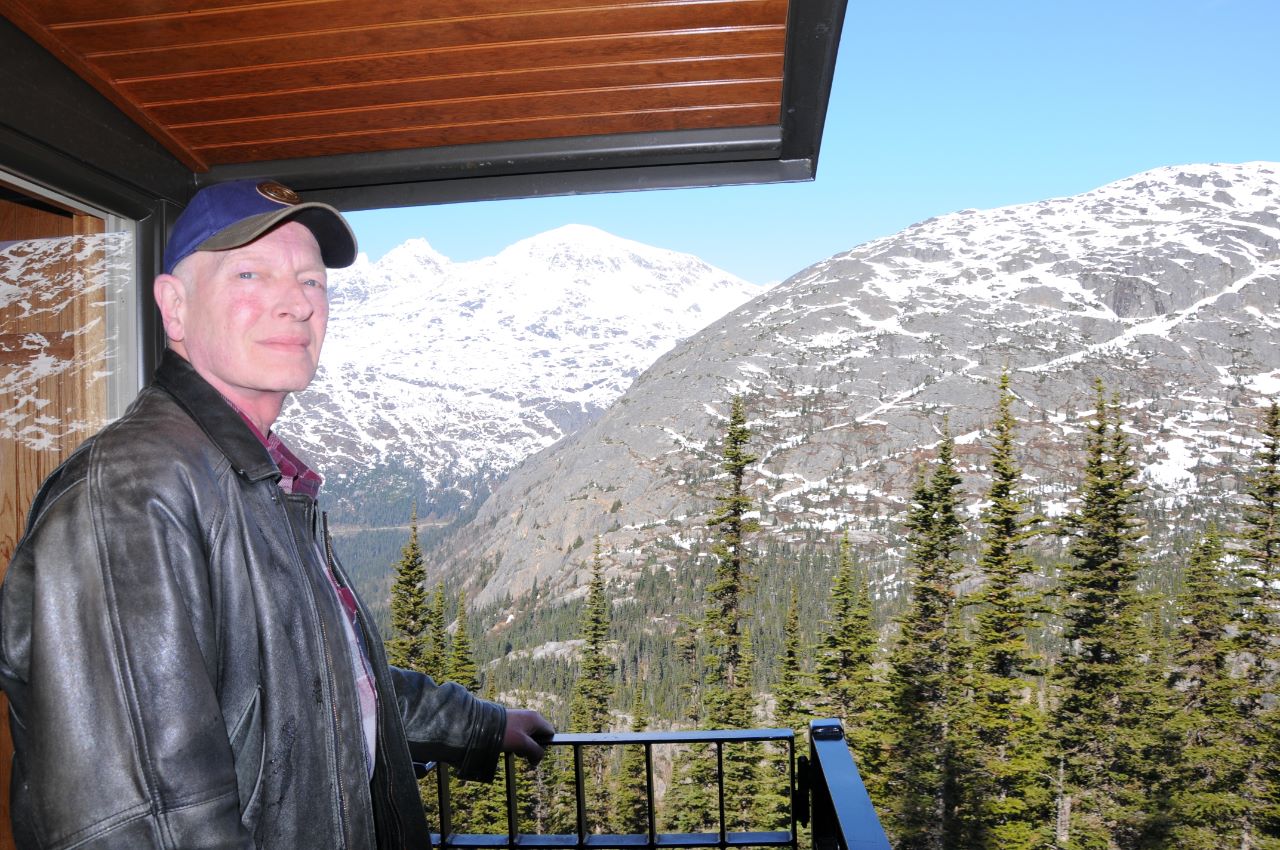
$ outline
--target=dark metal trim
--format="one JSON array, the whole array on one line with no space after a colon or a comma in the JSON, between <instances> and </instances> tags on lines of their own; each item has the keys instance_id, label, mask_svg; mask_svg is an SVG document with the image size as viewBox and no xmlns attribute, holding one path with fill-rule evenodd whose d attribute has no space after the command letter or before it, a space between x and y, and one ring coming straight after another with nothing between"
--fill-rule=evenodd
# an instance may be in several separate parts
<instances>
[{"instance_id":1,"label":"dark metal trim","mask_svg":"<svg viewBox=\"0 0 1280 850\"><path fill-rule=\"evenodd\" d=\"M789 3L786 53L784 61L784 87L782 103L782 159L803 159L809 161L811 170L815 175L834 76L837 56L848 0L807 0Z\"/></svg>"},{"instance_id":2,"label":"dark metal trim","mask_svg":"<svg viewBox=\"0 0 1280 850\"><path fill-rule=\"evenodd\" d=\"M392 208L462 202L680 188L695 188L766 183L807 181L813 178L808 161L774 162L709 164L601 170L584 172L527 174L466 180L449 180L424 183L371 186L300 193L309 200L321 200L346 211L379 208Z\"/></svg>"},{"instance_id":3,"label":"dark metal trim","mask_svg":"<svg viewBox=\"0 0 1280 850\"><path fill-rule=\"evenodd\" d=\"M417 206L457 202L649 189L699 187L733 184L808 180L813 176L807 162L780 161L782 141L777 127L751 127L547 140L398 151L278 161L265 164L219 166L197 179L203 184L265 175L263 169L312 200L321 200L347 210Z\"/></svg>"},{"instance_id":4,"label":"dark metal trim","mask_svg":"<svg viewBox=\"0 0 1280 850\"><path fill-rule=\"evenodd\" d=\"M517 142L463 145L279 160L271 161L272 174L298 190L318 190L408 182L487 177L544 172L563 172L612 166L629 167L663 164L770 159L778 157L783 145L778 127L747 127L716 130L697 130L529 140ZM260 176L264 163L219 165L197 178L200 185Z\"/></svg>"},{"instance_id":5,"label":"dark metal trim","mask_svg":"<svg viewBox=\"0 0 1280 850\"><path fill-rule=\"evenodd\" d=\"M794 741L795 734L791 729L752 729L748 730L702 730L634 732L574 733L557 733L552 741L553 745L583 745L658 744L735 742Z\"/></svg>"}]
</instances>

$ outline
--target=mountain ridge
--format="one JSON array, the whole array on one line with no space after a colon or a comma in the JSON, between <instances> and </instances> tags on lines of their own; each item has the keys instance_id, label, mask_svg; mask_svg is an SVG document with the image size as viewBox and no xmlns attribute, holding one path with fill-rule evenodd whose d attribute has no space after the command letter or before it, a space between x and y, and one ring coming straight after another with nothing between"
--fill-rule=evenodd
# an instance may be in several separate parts
<instances>
[{"instance_id":1,"label":"mountain ridge","mask_svg":"<svg viewBox=\"0 0 1280 850\"><path fill-rule=\"evenodd\" d=\"M1182 501L1230 489L1233 458L1251 445L1252 409L1280 385L1280 321L1272 318L1280 287L1280 164L1248 163L1157 168L1074 197L938 217L819 262L715 322L656 361L598 421L519 465L437 556L440 574L470 576L478 604L519 597L534 587L569 593L582 556L576 541L599 536L617 579L630 580L645 563L672 563L705 537L704 521L715 494L717 432L732 395L745 395L759 459L751 485L768 535L793 542L843 530L878 548L895 546L886 524L906 502L913 470L939 438L943 412L949 416L974 491L981 474L983 429L993 414L998 374L1009 367L1023 429L1028 487L1048 513L1063 512L1074 488L1067 475L1092 408L1092 378L1099 377L1117 395L1139 441L1153 498ZM478 582L475 564L501 564Z\"/></svg>"}]
</instances>

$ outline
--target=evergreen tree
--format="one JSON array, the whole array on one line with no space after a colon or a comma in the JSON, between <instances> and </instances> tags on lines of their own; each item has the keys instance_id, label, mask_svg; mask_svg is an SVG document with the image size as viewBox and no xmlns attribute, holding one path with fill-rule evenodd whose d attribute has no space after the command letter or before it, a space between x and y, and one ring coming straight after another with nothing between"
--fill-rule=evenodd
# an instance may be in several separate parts
<instances>
[{"instance_id":1,"label":"evergreen tree","mask_svg":"<svg viewBox=\"0 0 1280 850\"><path fill-rule=\"evenodd\" d=\"M961 846L997 850L1045 847L1049 839L1052 800L1046 720L1036 698L1039 664L1028 643L1028 630L1038 604L1027 585L1034 566L1024 547L1039 519L1030 515L1029 501L1019 488L1022 473L1014 455L1015 429L1008 372L1002 375L990 465L992 478L981 520L984 529L979 567L985 582L973 601L978 607L972 650L971 693L955 735L964 751L965 774L956 780L961 803Z\"/></svg>"},{"instance_id":2,"label":"evergreen tree","mask_svg":"<svg viewBox=\"0 0 1280 850\"><path fill-rule=\"evenodd\" d=\"M886 697L884 685L875 675L874 665L878 636L873 624L870 594L865 578L856 569L847 534L842 537L839 549L838 565L829 600L828 615L817 651L818 713L840 719L845 729L846 739L872 801L881 808L888 802L885 793L885 763Z\"/></svg>"},{"instance_id":3,"label":"evergreen tree","mask_svg":"<svg viewBox=\"0 0 1280 850\"><path fill-rule=\"evenodd\" d=\"M466 594L463 590L458 597L455 631L452 638L449 668L449 680L457 683L472 692L477 692L480 687L479 671L473 654L467 617Z\"/></svg>"},{"instance_id":4,"label":"evergreen tree","mask_svg":"<svg viewBox=\"0 0 1280 850\"><path fill-rule=\"evenodd\" d=\"M774 726L793 729L797 741L804 741L804 731L811 716L812 678L803 668L802 648L797 594L793 587L784 624L784 636L783 649L777 660L780 678L775 688ZM791 779L791 751L786 745L766 745L766 759L771 776L765 788L756 801L756 814L753 829L779 829L786 825L790 809L790 797L782 791L789 787Z\"/></svg>"},{"instance_id":5,"label":"evergreen tree","mask_svg":"<svg viewBox=\"0 0 1280 850\"><path fill-rule=\"evenodd\" d=\"M577 732L607 731L610 725L609 703L614 691L612 677L616 666L607 651L610 622L609 602L606 595L600 543L597 539L594 549L591 578L580 630L583 646L579 659L577 683L570 705L569 730Z\"/></svg>"},{"instance_id":6,"label":"evergreen tree","mask_svg":"<svg viewBox=\"0 0 1280 850\"><path fill-rule=\"evenodd\" d=\"M614 819L611 829L617 834L646 835L649 829L648 796L646 781L646 754L644 745L631 745L625 747L614 787ZM633 702L630 732L642 732L648 729L649 717L643 684L638 684Z\"/></svg>"},{"instance_id":7,"label":"evergreen tree","mask_svg":"<svg viewBox=\"0 0 1280 850\"><path fill-rule=\"evenodd\" d=\"M708 587L704 614L696 630L706 647L703 700L705 729L744 729L753 726L753 700L749 662L750 648L744 625L747 615L744 601L753 584L747 536L759 530L759 522L751 514L751 499L745 488L745 471L757 458L746 449L750 437L743 400L734 397L723 447L722 466L728 477L708 526L718 533L712 549L716 564L713 578ZM716 829L718 816L715 793L717 764L710 748L696 748L683 754L677 763L673 783L667 795L672 828L680 833ZM731 829L748 818L747 811L760 787L759 774L763 769L756 744L726 747L723 767L727 795L740 805L740 810L726 816L734 821L725 827Z\"/></svg>"},{"instance_id":8,"label":"evergreen tree","mask_svg":"<svg viewBox=\"0 0 1280 850\"><path fill-rule=\"evenodd\" d=\"M554 833L560 816L553 809L564 796L574 794L573 786L565 787L561 784L560 765L563 759L571 754L565 747L552 748L545 759L532 769L525 765L518 775L520 794L518 798L518 819L520 831L525 834L542 835ZM567 833L571 835L576 831L576 826Z\"/></svg>"},{"instance_id":9,"label":"evergreen tree","mask_svg":"<svg viewBox=\"0 0 1280 850\"><path fill-rule=\"evenodd\" d=\"M411 513L409 539L403 547L401 558L395 568L395 577L391 592L390 611L393 636L386 641L388 663L401 668L426 672L428 638L426 631L428 614L424 587L425 569L418 539L416 504Z\"/></svg>"},{"instance_id":10,"label":"evergreen tree","mask_svg":"<svg viewBox=\"0 0 1280 850\"><path fill-rule=\"evenodd\" d=\"M1232 640L1228 631L1235 620L1235 602L1226 571L1224 544L1217 528L1211 524L1194 550L1184 574L1184 588L1180 597L1174 674L1171 682L1178 704L1170 725L1182 745L1174 766L1173 824L1169 845L1190 850L1208 850L1243 846L1247 803L1241 793L1251 754L1241 743L1242 719L1237 708L1237 682L1231 674Z\"/></svg>"},{"instance_id":11,"label":"evergreen tree","mask_svg":"<svg viewBox=\"0 0 1280 850\"><path fill-rule=\"evenodd\" d=\"M506 800L506 758L499 759L494 779L490 782L462 781L452 778L452 808L455 831L461 833L505 835L508 829L508 818ZM492 700L496 697L491 688L486 687L484 698Z\"/></svg>"},{"instance_id":12,"label":"evergreen tree","mask_svg":"<svg viewBox=\"0 0 1280 850\"><path fill-rule=\"evenodd\" d=\"M1246 505L1240 551L1243 607L1236 645L1245 671L1238 696L1245 718L1241 743L1250 754L1240 790L1246 806L1243 816L1244 840L1262 846L1280 846L1280 711L1276 677L1280 664L1280 408L1273 400L1263 417L1262 442L1245 482Z\"/></svg>"},{"instance_id":13,"label":"evergreen tree","mask_svg":"<svg viewBox=\"0 0 1280 850\"><path fill-rule=\"evenodd\" d=\"M777 661L780 679L775 689L774 723L781 727L790 728L802 734L812 716L810 706L814 697L811 677L803 668L802 650L799 623L799 610L796 592L793 588L784 624L784 643L783 650Z\"/></svg>"},{"instance_id":14,"label":"evergreen tree","mask_svg":"<svg viewBox=\"0 0 1280 850\"><path fill-rule=\"evenodd\" d=\"M757 742L737 742L724 745L723 762L726 802L726 829L744 831L756 829L780 829L783 823L782 813L786 811L786 801L782 799L781 785L789 781L789 777L780 779L771 769L764 744ZM727 698L723 713L724 725L716 724L715 728L734 729L749 729L755 727L755 702L746 671L752 670L755 661L750 630L744 627L742 634L742 681L735 690L723 692ZM716 710L713 704L711 714L716 717Z\"/></svg>"},{"instance_id":15,"label":"evergreen tree","mask_svg":"<svg viewBox=\"0 0 1280 850\"><path fill-rule=\"evenodd\" d=\"M702 626L710 651L708 681L716 688L731 692L748 685L750 674L742 668L742 631L745 618L744 598L754 585L747 536L759 530L759 521L751 516L751 500L744 486L746 468L758 458L745 449L750 436L741 396L732 400L729 424L725 436L722 467L729 474L725 490L717 499L718 509L707 525L719 533L712 550L716 560L714 579L707 588L707 604ZM719 722L712 710L712 722Z\"/></svg>"},{"instance_id":16,"label":"evergreen tree","mask_svg":"<svg viewBox=\"0 0 1280 850\"><path fill-rule=\"evenodd\" d=\"M1059 699L1056 725L1060 780L1055 841L1060 848L1139 847L1149 827L1150 800L1146 792L1153 779L1149 759L1153 741L1141 679L1143 603L1136 583L1142 552L1137 504L1141 489L1127 439L1100 380L1096 383L1097 413L1087 435L1085 468L1076 511L1064 522L1070 561L1063 567L1059 589L1067 648L1056 671Z\"/></svg>"},{"instance_id":17,"label":"evergreen tree","mask_svg":"<svg viewBox=\"0 0 1280 850\"><path fill-rule=\"evenodd\" d=\"M423 665L423 670L437 682L443 682L449 679L449 661L451 649L447 629L446 606L446 595L443 582L437 584L428 609L425 635L427 639Z\"/></svg>"},{"instance_id":18,"label":"evergreen tree","mask_svg":"<svg viewBox=\"0 0 1280 850\"><path fill-rule=\"evenodd\" d=\"M714 749L708 746L694 745L676 755L671 784L664 797L661 812L664 831L682 833L706 832L717 828L718 802L716 795L717 769Z\"/></svg>"},{"instance_id":19,"label":"evergreen tree","mask_svg":"<svg viewBox=\"0 0 1280 850\"><path fill-rule=\"evenodd\" d=\"M1276 603L1276 595L1280 590L1271 586L1280 576L1280 405L1272 401L1265 414L1261 433L1262 443L1254 459L1254 469L1247 475L1245 492L1248 502L1244 515L1242 574L1256 595L1250 601L1259 621L1258 629L1270 633L1280 610Z\"/></svg>"},{"instance_id":20,"label":"evergreen tree","mask_svg":"<svg viewBox=\"0 0 1280 850\"><path fill-rule=\"evenodd\" d=\"M960 482L953 456L954 442L945 429L932 477L920 471L907 521L912 581L910 606L900 622L901 631L891 657L892 712L896 735L890 762L887 814L897 850L942 850L953 827L953 777L951 716L956 696L955 677L960 669L954 588L959 567L955 558L962 532L957 491Z\"/></svg>"},{"instance_id":21,"label":"evergreen tree","mask_svg":"<svg viewBox=\"0 0 1280 850\"><path fill-rule=\"evenodd\" d=\"M428 607L424 589L425 568L419 543L416 504L411 511L409 538L402 550L401 558L396 567L390 602L392 636L385 641L388 662L395 666L428 674L434 676L431 625L432 612ZM433 772L418 782L425 815L432 821L437 817L437 773Z\"/></svg>"},{"instance_id":22,"label":"evergreen tree","mask_svg":"<svg viewBox=\"0 0 1280 850\"><path fill-rule=\"evenodd\" d=\"M597 538L593 553L592 574L580 629L583 646L578 662L578 674L570 705L568 730L574 732L607 732L610 725L609 703L614 691L612 676L615 666L607 651L609 624L609 602L606 595L600 542ZM607 772L607 750L602 747L583 747L580 754L584 783L584 803L590 831L600 832L608 827ZM572 749L564 748L553 772L557 775L557 785L568 792L552 802L552 831L559 833L572 833L577 831L574 756Z\"/></svg>"}]
</instances>

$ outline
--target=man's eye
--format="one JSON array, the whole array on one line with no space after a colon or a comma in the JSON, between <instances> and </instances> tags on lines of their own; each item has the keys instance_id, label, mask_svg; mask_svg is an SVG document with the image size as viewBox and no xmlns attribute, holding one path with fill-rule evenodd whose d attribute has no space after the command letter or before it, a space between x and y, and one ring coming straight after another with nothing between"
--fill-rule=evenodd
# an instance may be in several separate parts
<instances>
[{"instance_id":1,"label":"man's eye","mask_svg":"<svg viewBox=\"0 0 1280 850\"><path fill-rule=\"evenodd\" d=\"M311 287L316 287L324 289L325 285L324 281L319 280L315 279L306 279L303 281L303 285Z\"/></svg>"},{"instance_id":2,"label":"man's eye","mask_svg":"<svg viewBox=\"0 0 1280 850\"><path fill-rule=\"evenodd\" d=\"M238 273L238 277L241 279L247 280L255 278L255 273L247 271Z\"/></svg>"}]
</instances>

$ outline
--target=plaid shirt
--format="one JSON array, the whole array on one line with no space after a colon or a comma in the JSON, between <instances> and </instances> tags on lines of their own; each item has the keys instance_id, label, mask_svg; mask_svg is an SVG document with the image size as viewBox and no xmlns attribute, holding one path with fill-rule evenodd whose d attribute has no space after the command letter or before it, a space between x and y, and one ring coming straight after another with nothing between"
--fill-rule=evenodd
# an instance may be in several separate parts
<instances>
[{"instance_id":1,"label":"plaid shirt","mask_svg":"<svg viewBox=\"0 0 1280 850\"><path fill-rule=\"evenodd\" d=\"M352 659L364 738L366 762L370 778L373 772L377 725L377 703L376 688L368 658L363 632L358 623L356 599L351 590L337 581L326 552L320 550L321 562L327 565L326 575L346 616L344 622L348 646ZM287 494L301 494L316 499L324 479L311 469L290 450L273 431L264 436L255 424L233 404L246 423L266 448L272 460L280 472L279 487Z\"/></svg>"}]
</instances>

